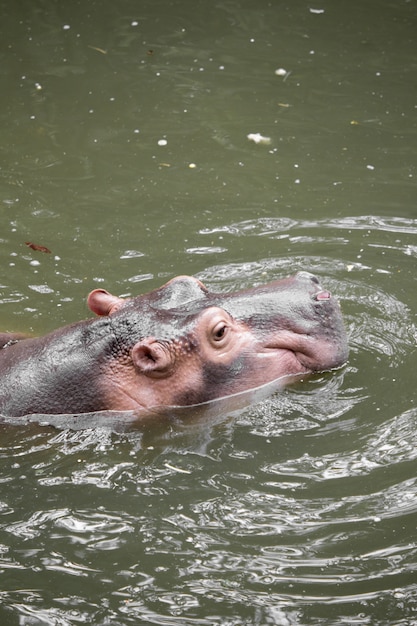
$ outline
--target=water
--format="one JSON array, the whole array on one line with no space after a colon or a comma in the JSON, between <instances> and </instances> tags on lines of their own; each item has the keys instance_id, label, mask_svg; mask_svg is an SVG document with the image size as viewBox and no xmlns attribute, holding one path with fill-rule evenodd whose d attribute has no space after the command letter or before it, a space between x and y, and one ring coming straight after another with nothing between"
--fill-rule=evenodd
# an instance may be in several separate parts
<instances>
[{"instance_id":1,"label":"water","mask_svg":"<svg viewBox=\"0 0 417 626\"><path fill-rule=\"evenodd\" d=\"M275 2L240 0L217 4L202 2L37 2L1 2L0 179L1 329L39 334L87 316L86 294L97 285L120 295L144 293L180 273L195 274L212 289L229 290L284 276L299 269L312 270L341 301L349 336L350 360L345 369L298 384L242 410L227 409L209 417L190 415L139 427L95 419L91 429L1 424L0 525L0 612L2 625L43 625L108 624L211 625L411 624L417 621L416 550L417 495L416 472L417 429L415 260L417 255L416 170L416 6L414 2ZM49 247L51 255L29 249L25 241ZM255 132L271 140L256 144L246 137Z\"/></svg>"}]
</instances>

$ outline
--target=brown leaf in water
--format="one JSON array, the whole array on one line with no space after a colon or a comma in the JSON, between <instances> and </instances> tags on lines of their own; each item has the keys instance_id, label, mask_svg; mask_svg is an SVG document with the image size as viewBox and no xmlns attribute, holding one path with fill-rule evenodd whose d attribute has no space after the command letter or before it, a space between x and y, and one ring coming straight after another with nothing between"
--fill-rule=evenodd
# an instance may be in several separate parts
<instances>
[{"instance_id":1,"label":"brown leaf in water","mask_svg":"<svg viewBox=\"0 0 417 626\"><path fill-rule=\"evenodd\" d=\"M51 250L44 246L35 244L36 243L29 242L25 242L26 245L33 250L45 253L51 253Z\"/></svg>"}]
</instances>

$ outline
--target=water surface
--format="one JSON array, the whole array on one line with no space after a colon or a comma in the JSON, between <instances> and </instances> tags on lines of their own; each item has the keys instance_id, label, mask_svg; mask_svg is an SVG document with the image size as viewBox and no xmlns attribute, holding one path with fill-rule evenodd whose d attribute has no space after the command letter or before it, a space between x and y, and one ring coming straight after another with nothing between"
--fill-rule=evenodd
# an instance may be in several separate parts
<instances>
[{"instance_id":1,"label":"water surface","mask_svg":"<svg viewBox=\"0 0 417 626\"><path fill-rule=\"evenodd\" d=\"M195 274L212 289L227 291L279 278L301 269L315 272L341 302L349 337L350 361L344 369L299 383L239 411L226 410L206 419L194 414L125 428L100 418L80 428L0 424L0 616L4 625L146 624L211 626L345 624L410 624L416 620L417 427L415 270L417 253L416 170L416 5L409 1L276 2L240 0L219 3L195 2L9 2L0 0L0 120L0 281L1 329L39 334L89 315L85 302L89 290L100 286L125 297L151 290L177 274ZM29 249L26 240L51 249L50 255ZM246 136L258 133L266 139L257 144Z\"/></svg>"}]
</instances>

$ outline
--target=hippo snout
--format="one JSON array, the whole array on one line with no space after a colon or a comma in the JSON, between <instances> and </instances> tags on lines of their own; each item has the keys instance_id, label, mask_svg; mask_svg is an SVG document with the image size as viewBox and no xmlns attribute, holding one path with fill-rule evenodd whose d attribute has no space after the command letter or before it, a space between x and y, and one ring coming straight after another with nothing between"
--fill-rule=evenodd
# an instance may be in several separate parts
<instances>
[{"instance_id":1,"label":"hippo snout","mask_svg":"<svg viewBox=\"0 0 417 626\"><path fill-rule=\"evenodd\" d=\"M311 289L313 287L313 292L310 291L311 298L315 301L326 301L332 298L330 291L322 289L320 282L317 276L307 271L299 271L295 276L296 281L298 281L302 285L304 284Z\"/></svg>"}]
</instances>

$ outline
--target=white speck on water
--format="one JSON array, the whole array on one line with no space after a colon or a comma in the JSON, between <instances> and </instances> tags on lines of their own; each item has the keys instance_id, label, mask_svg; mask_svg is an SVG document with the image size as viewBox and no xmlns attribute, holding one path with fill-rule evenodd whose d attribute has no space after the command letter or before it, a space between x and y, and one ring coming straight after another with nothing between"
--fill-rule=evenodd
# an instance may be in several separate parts
<instances>
[{"instance_id":1,"label":"white speck on water","mask_svg":"<svg viewBox=\"0 0 417 626\"><path fill-rule=\"evenodd\" d=\"M62 27L64 31L65 30L69 30L71 27L70 25L66 24Z\"/></svg>"},{"instance_id":2,"label":"white speck on water","mask_svg":"<svg viewBox=\"0 0 417 626\"><path fill-rule=\"evenodd\" d=\"M366 166L368 170L374 170L375 168L373 165L369 164Z\"/></svg>"},{"instance_id":3,"label":"white speck on water","mask_svg":"<svg viewBox=\"0 0 417 626\"><path fill-rule=\"evenodd\" d=\"M166 146L168 142L167 141L166 139L162 139L158 140L158 145L161 146Z\"/></svg>"},{"instance_id":4,"label":"white speck on water","mask_svg":"<svg viewBox=\"0 0 417 626\"><path fill-rule=\"evenodd\" d=\"M309 9L310 13L315 14L323 14L325 12L324 9L317 9L311 8Z\"/></svg>"},{"instance_id":5,"label":"white speck on water","mask_svg":"<svg viewBox=\"0 0 417 626\"><path fill-rule=\"evenodd\" d=\"M259 133L250 133L247 135L247 139L256 143L259 144L269 145L271 142L271 138L263 135Z\"/></svg>"},{"instance_id":6,"label":"white speck on water","mask_svg":"<svg viewBox=\"0 0 417 626\"><path fill-rule=\"evenodd\" d=\"M283 78L283 82L285 82L290 75L292 71L288 71L283 68L277 68L279 69L275 70L275 75L280 76Z\"/></svg>"}]
</instances>

